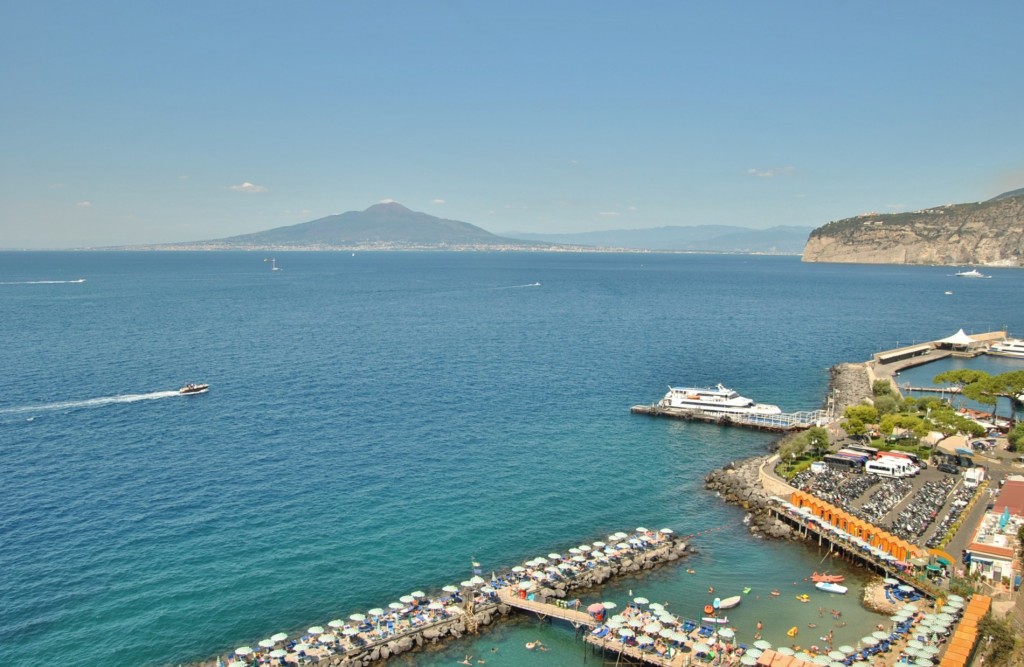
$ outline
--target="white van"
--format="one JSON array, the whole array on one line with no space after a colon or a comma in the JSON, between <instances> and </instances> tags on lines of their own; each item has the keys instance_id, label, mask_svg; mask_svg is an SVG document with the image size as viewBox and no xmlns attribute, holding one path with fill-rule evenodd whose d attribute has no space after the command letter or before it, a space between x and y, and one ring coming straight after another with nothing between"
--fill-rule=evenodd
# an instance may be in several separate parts
<instances>
[{"instance_id":1,"label":"white van","mask_svg":"<svg viewBox=\"0 0 1024 667\"><path fill-rule=\"evenodd\" d=\"M877 460L890 462L905 466L909 471L908 475L917 475L921 469L917 464L916 466L914 459L907 457L909 456L892 455L887 452L880 452L878 456Z\"/></svg>"},{"instance_id":2,"label":"white van","mask_svg":"<svg viewBox=\"0 0 1024 667\"><path fill-rule=\"evenodd\" d=\"M871 474L883 477L896 478L900 478L908 476L912 474L909 464L887 457L882 459L868 461L865 466L865 472Z\"/></svg>"}]
</instances>

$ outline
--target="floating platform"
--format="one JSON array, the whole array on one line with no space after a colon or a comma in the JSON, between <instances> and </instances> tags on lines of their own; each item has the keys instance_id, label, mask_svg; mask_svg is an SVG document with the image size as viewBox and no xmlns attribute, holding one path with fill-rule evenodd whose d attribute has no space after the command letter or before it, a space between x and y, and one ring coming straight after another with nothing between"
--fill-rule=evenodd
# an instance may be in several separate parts
<instances>
[{"instance_id":1,"label":"floating platform","mask_svg":"<svg viewBox=\"0 0 1024 667\"><path fill-rule=\"evenodd\" d=\"M666 407L656 404L650 405L636 405L631 408L631 413L709 423L721 426L735 426L775 432L785 432L803 430L816 426L822 426L831 421L832 416L827 410L821 410L765 415L704 412L703 410Z\"/></svg>"}]
</instances>

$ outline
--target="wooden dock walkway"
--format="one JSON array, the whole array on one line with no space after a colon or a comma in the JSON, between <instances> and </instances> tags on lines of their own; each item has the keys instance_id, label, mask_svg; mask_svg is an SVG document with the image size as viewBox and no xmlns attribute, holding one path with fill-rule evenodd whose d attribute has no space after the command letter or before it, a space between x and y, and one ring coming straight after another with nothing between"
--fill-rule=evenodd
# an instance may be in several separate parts
<instances>
[{"instance_id":1,"label":"wooden dock walkway","mask_svg":"<svg viewBox=\"0 0 1024 667\"><path fill-rule=\"evenodd\" d=\"M688 663L689 652L677 651L671 659L650 651L641 650L638 646L627 646L617 639L595 637L589 631L600 624L588 613L545 602L520 598L513 589L504 588L497 591L498 600L513 608L535 614L539 619L555 618L569 622L577 631L584 629L584 642L603 651L617 653L641 662L666 667L685 667Z\"/></svg>"}]
</instances>

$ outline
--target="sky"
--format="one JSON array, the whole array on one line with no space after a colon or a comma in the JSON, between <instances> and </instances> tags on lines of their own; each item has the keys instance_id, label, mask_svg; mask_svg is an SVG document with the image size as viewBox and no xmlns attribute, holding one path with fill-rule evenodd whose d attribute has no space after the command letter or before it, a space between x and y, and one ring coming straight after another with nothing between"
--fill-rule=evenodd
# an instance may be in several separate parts
<instances>
[{"instance_id":1,"label":"sky","mask_svg":"<svg viewBox=\"0 0 1024 667\"><path fill-rule=\"evenodd\" d=\"M394 200L412 209L475 224L492 232L568 232L707 224L813 227L865 212L897 212L988 198L1024 186L1024 1L1000 0L982 3L934 1L834 2L817 0L694 2L565 1L561 2L228 0L149 2L0 0L0 248L63 248L205 240L293 224Z\"/></svg>"}]
</instances>

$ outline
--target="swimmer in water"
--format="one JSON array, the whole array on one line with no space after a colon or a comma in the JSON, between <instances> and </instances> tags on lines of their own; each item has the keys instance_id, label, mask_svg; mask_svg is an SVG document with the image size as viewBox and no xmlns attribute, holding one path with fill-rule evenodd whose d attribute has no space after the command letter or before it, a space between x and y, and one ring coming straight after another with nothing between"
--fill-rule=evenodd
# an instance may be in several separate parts
<instances>
[{"instance_id":1,"label":"swimmer in water","mask_svg":"<svg viewBox=\"0 0 1024 667\"><path fill-rule=\"evenodd\" d=\"M468 655L466 655L463 661L461 661L457 664L467 665L471 665L471 660L472 656Z\"/></svg>"}]
</instances>

